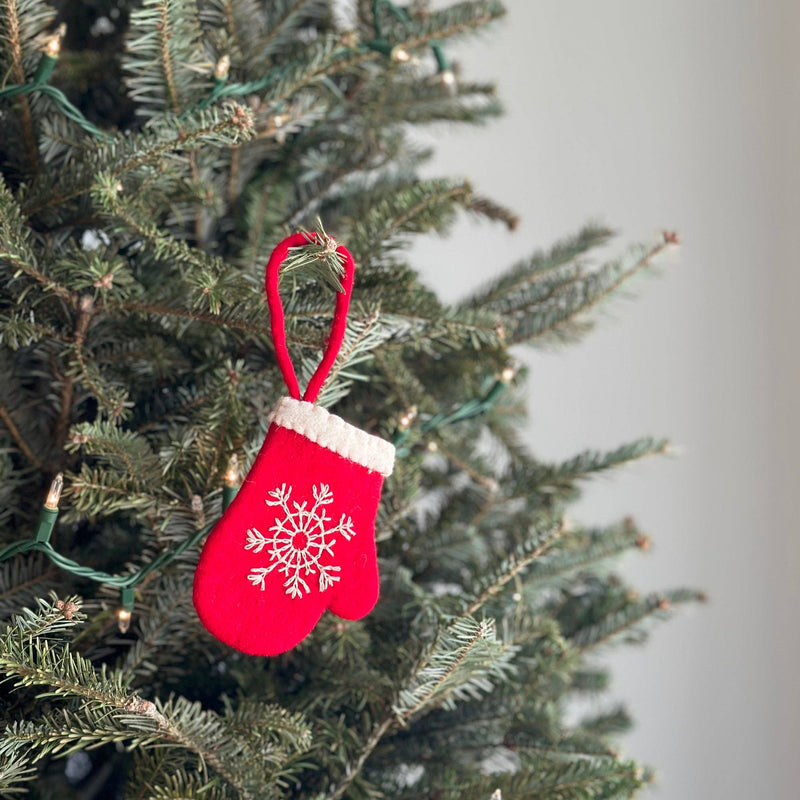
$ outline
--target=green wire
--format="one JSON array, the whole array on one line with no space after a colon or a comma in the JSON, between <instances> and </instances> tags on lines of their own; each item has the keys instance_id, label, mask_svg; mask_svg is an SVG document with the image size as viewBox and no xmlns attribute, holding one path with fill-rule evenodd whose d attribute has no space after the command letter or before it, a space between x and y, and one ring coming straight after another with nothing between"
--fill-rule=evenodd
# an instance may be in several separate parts
<instances>
[{"instance_id":1,"label":"green wire","mask_svg":"<svg viewBox=\"0 0 800 800\"><path fill-rule=\"evenodd\" d=\"M471 399L463 403L451 412L436 414L419 426L422 433L430 433L461 421L481 415L491 410L508 386L508 380L497 379L491 385L487 392L480 398ZM393 444L398 448L397 453L398 457L404 457L409 453L408 449L400 447L406 440L410 434L410 429L396 429L393 439Z\"/></svg>"},{"instance_id":2,"label":"green wire","mask_svg":"<svg viewBox=\"0 0 800 800\"><path fill-rule=\"evenodd\" d=\"M66 97L61 90L49 85L42 80L35 80L25 84L13 84L0 89L0 98L11 98L38 92L50 98L63 115L80 126L83 130L99 139L110 140L109 136L88 120L83 115ZM47 78L52 70L52 65L49 71L45 70L43 78ZM42 58L43 62L50 57L46 56Z\"/></svg>"},{"instance_id":3,"label":"green wire","mask_svg":"<svg viewBox=\"0 0 800 800\"><path fill-rule=\"evenodd\" d=\"M31 81L24 84L11 84L0 89L0 99L8 99L38 92L48 97L62 114L92 136L104 141L110 141L114 138L103 131L88 120L67 98L61 90L51 86L47 82L57 63L57 58L44 54ZM280 67L259 79L242 83L228 83L226 78L216 78L208 95L185 112L184 117L193 111L206 109L217 100L224 97L236 97L258 92L277 80L287 71L288 67ZM391 51L391 45L383 39L380 21L380 11L383 6L406 27L411 23L405 11L388 0L373 0L373 23L376 39L363 45L363 49L370 49L388 55ZM431 42L431 47L440 72L450 68L439 42Z\"/></svg>"},{"instance_id":4,"label":"green wire","mask_svg":"<svg viewBox=\"0 0 800 800\"><path fill-rule=\"evenodd\" d=\"M56 551L48 541L49 535L41 538L17 541L0 549L0 563L24 552L37 551L44 553L54 565L76 576L117 587L124 591L132 590L142 582L147 575L169 564L179 556L199 543L215 524L210 522L178 545L161 553L152 561L130 574L116 575L84 566ZM506 381L499 379L494 381L483 397L467 401L449 413L435 415L421 425L420 430L425 434L487 412L493 407L508 385ZM409 450L398 447L408 438L409 430L396 431L393 442L398 448L398 457L407 455ZM233 498L233 487L223 487L223 504L226 508ZM53 509L47 519L51 532L56 522L56 513Z\"/></svg>"},{"instance_id":5,"label":"green wire","mask_svg":"<svg viewBox=\"0 0 800 800\"><path fill-rule=\"evenodd\" d=\"M42 551L54 565L74 575L121 588L125 600L124 607L131 604L132 591L148 574L168 564L200 541L213 528L213 523L205 526L179 545L163 552L151 562L130 575L115 575L87 567L59 553L47 541L57 519L54 512L47 522L51 526L44 536L28 540L20 540L0 549L0 563L23 552ZM55 67L57 58L44 54L33 78L29 83L8 85L0 89L0 99L8 99L38 92L48 97L63 115L94 137L107 141L113 138L89 121L67 98L62 91L46 83ZM264 89L286 72L287 67L281 67L256 80L242 83L228 83L226 78L216 78L209 94L182 115L207 108L221 97L247 95ZM426 433L488 411L506 386L503 381L496 381L483 398L466 402L449 414L437 414L422 425L421 430ZM383 41L379 18L381 7L385 6L392 15L407 27L410 21L406 12L388 0L373 0L373 24L377 41L367 43L362 47L382 52L389 44ZM431 45L440 71L449 68L441 47L434 41ZM408 437L408 431L396 431L393 444L399 445ZM232 498L229 488L225 495L226 506ZM405 455L407 451L399 451L397 455Z\"/></svg>"},{"instance_id":6,"label":"green wire","mask_svg":"<svg viewBox=\"0 0 800 800\"><path fill-rule=\"evenodd\" d=\"M212 522L199 530L176 547L163 552L152 561L131 574L125 575L115 575L85 566L59 553L47 542L40 542L32 539L18 541L0 549L0 562L19 554L31 551L42 551L56 566L74 575L123 589L136 587L148 574L170 563L201 540L213 527Z\"/></svg>"}]
</instances>

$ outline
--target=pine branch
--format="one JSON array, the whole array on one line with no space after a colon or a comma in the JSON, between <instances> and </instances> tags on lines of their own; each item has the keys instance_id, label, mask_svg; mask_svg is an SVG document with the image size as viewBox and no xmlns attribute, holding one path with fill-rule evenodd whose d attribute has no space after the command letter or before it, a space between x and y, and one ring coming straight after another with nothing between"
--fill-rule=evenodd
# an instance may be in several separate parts
<instances>
[{"instance_id":1,"label":"pine branch","mask_svg":"<svg viewBox=\"0 0 800 800\"><path fill-rule=\"evenodd\" d=\"M158 502L150 487L144 486L138 481L130 478L127 474L117 474L101 469L93 469L84 463L78 474L68 474L68 488L64 491L72 506L66 513L67 520L74 515L85 515L96 516L101 514L108 515L121 511L132 511L143 517L154 508Z\"/></svg>"},{"instance_id":2,"label":"pine branch","mask_svg":"<svg viewBox=\"0 0 800 800\"><path fill-rule=\"evenodd\" d=\"M631 258L609 263L598 270L585 275L569 275L563 286L547 294L542 303L513 314L509 322L510 331L509 342L514 343L528 342L548 335L563 338L577 335L588 327L587 313L614 294L631 279L649 267L654 259L672 244L666 235L661 241L649 247L641 247L633 251Z\"/></svg>"},{"instance_id":3,"label":"pine branch","mask_svg":"<svg viewBox=\"0 0 800 800\"><path fill-rule=\"evenodd\" d=\"M60 410L53 429L53 440L57 449L63 448L69 426L71 416L75 385L75 379L73 374L68 374L63 378L60 399ZM73 339L76 350L80 352L86 339L86 334L92 319L93 311L92 305L84 298L80 301L78 313L74 328Z\"/></svg>"},{"instance_id":4,"label":"pine branch","mask_svg":"<svg viewBox=\"0 0 800 800\"><path fill-rule=\"evenodd\" d=\"M574 486L577 481L589 479L594 475L650 456L667 454L670 450L669 440L644 437L607 452L588 450L558 464L524 463L515 473L521 492L515 492L514 497L527 496L532 492L568 497L574 490Z\"/></svg>"},{"instance_id":5,"label":"pine branch","mask_svg":"<svg viewBox=\"0 0 800 800\"><path fill-rule=\"evenodd\" d=\"M37 759L49 754L65 755L79 750L122 741L142 747L163 746L166 742L198 755L202 763L210 766L245 799L256 797L237 773L237 765L248 771L247 758L263 765L263 753L242 753L241 737L233 735L237 727L259 725L261 730L270 731L285 750L307 748L310 734L299 716L288 714L278 707L264 706L258 711L232 712L228 721L181 697L172 698L165 703L151 702L127 691L122 674L102 668L97 671L88 660L51 640L52 635L68 630L84 617L79 611L62 611L54 602L40 601L38 611L25 610L0 638L0 667L17 688L28 686L50 687L46 695L76 697L83 701L79 711L65 709L45 717L39 722L19 722L10 726L0 747L0 756L13 756L24 746L35 748ZM285 757L276 753L275 757L280 764Z\"/></svg>"},{"instance_id":6,"label":"pine branch","mask_svg":"<svg viewBox=\"0 0 800 800\"><path fill-rule=\"evenodd\" d=\"M468 210L494 221L498 221L504 223L509 231L515 231L519 224L519 216L508 208L499 204L492 199L477 195L473 195L466 205Z\"/></svg>"},{"instance_id":7,"label":"pine branch","mask_svg":"<svg viewBox=\"0 0 800 800\"><path fill-rule=\"evenodd\" d=\"M540 759L533 767L520 769L512 774L508 773L480 777L470 780L452 781L428 790L444 800L461 800L466 797L475 798L486 798L492 796L514 798L518 800L586 800L590 798L614 798L618 800L631 797L647 782L648 774L633 762L619 761L613 758L592 757L565 761L557 759ZM416 800L429 795L410 790L398 795L401 800Z\"/></svg>"},{"instance_id":8,"label":"pine branch","mask_svg":"<svg viewBox=\"0 0 800 800\"><path fill-rule=\"evenodd\" d=\"M78 336L66 352L68 364L66 375L68 379L79 379L97 401L100 411L111 419L121 419L125 417L131 405L128 392L125 388L106 379L84 348L85 341Z\"/></svg>"},{"instance_id":9,"label":"pine branch","mask_svg":"<svg viewBox=\"0 0 800 800\"><path fill-rule=\"evenodd\" d=\"M455 96L446 91L439 82L432 80L425 83L420 82L418 75L414 74L407 77L400 70L397 74L387 73L384 81L379 82L375 88L367 86L356 99L363 105L365 112L379 124L387 128L394 123L413 123L417 125L446 121L473 124L482 124L501 113L501 107L495 96L495 87L490 84L460 83Z\"/></svg>"},{"instance_id":10,"label":"pine branch","mask_svg":"<svg viewBox=\"0 0 800 800\"><path fill-rule=\"evenodd\" d=\"M0 66L3 76L11 75L14 83L21 85L26 82L26 62L30 52L35 46L35 38L53 18L53 9L38 0L1 0L0 5ZM31 172L35 174L40 166L30 98L24 94L15 99L19 106L24 141Z\"/></svg>"},{"instance_id":11,"label":"pine branch","mask_svg":"<svg viewBox=\"0 0 800 800\"><path fill-rule=\"evenodd\" d=\"M501 3L496 0L468 0L456 3L445 8L433 11L420 18L413 18L409 23L402 23L397 20L391 20L384 30L387 39L393 44L398 37L406 48L413 48L435 41L461 37L485 26L492 21L498 19L506 13Z\"/></svg>"},{"instance_id":12,"label":"pine branch","mask_svg":"<svg viewBox=\"0 0 800 800\"><path fill-rule=\"evenodd\" d=\"M31 553L0 563L0 618L7 619L28 603L31 603L51 589L51 584L58 573L41 553Z\"/></svg>"},{"instance_id":13,"label":"pine branch","mask_svg":"<svg viewBox=\"0 0 800 800\"><path fill-rule=\"evenodd\" d=\"M493 680L504 680L511 669L511 660L516 651L514 646L501 643L496 638L494 619L489 619L478 622L467 616L461 616L440 632L433 645L429 647L418 665L398 693L393 709L399 721L404 724L417 714L433 705L452 708L457 701L479 697L493 688Z\"/></svg>"},{"instance_id":14,"label":"pine branch","mask_svg":"<svg viewBox=\"0 0 800 800\"><path fill-rule=\"evenodd\" d=\"M125 795L125 800L230 800L231 795L227 788L219 786L217 779L202 775L195 771L189 771L180 764L172 764L162 765L163 753L157 766L151 766L151 762L145 758L139 758L130 783L141 788L135 792L131 791Z\"/></svg>"},{"instance_id":15,"label":"pine branch","mask_svg":"<svg viewBox=\"0 0 800 800\"><path fill-rule=\"evenodd\" d=\"M389 717L376 727L364 745L358 758L354 764L350 765L346 777L341 780L326 797L330 800L339 800L347 791L353 782L361 773L367 760L384 737L396 722L395 717Z\"/></svg>"},{"instance_id":16,"label":"pine branch","mask_svg":"<svg viewBox=\"0 0 800 800\"><path fill-rule=\"evenodd\" d=\"M84 195L94 187L98 175L106 174L117 181L151 178L151 171L173 161L176 157L202 147L215 147L226 146L248 140L254 134L253 114L240 105L232 105L221 109L210 109L197 113L190 120L166 116L136 134L115 137L108 142L84 152L56 175L49 175L36 182L22 205L24 216L30 218L49 209L68 206L69 202Z\"/></svg>"},{"instance_id":17,"label":"pine branch","mask_svg":"<svg viewBox=\"0 0 800 800\"><path fill-rule=\"evenodd\" d=\"M25 440L7 408L0 403L0 420L4 425L18 448L33 466L40 470L43 469L43 464Z\"/></svg>"},{"instance_id":18,"label":"pine branch","mask_svg":"<svg viewBox=\"0 0 800 800\"><path fill-rule=\"evenodd\" d=\"M6 345L10 350L15 351L46 340L67 341L65 336L51 328L40 324L35 318L32 311L26 312L13 312L9 315L0 314L0 343Z\"/></svg>"},{"instance_id":19,"label":"pine branch","mask_svg":"<svg viewBox=\"0 0 800 800\"><path fill-rule=\"evenodd\" d=\"M31 766L28 758L16 754L9 757L0 757L0 793L5 797L27 794L28 790L25 786L17 786L16 784L29 782L36 774L35 768Z\"/></svg>"},{"instance_id":20,"label":"pine branch","mask_svg":"<svg viewBox=\"0 0 800 800\"><path fill-rule=\"evenodd\" d=\"M621 609L612 612L599 622L580 629L573 633L570 638L575 647L582 653L594 650L610 641L622 638L628 643L641 643L647 635L643 624L652 618L664 618L673 606L689 602L705 602L705 595L701 591L680 589L651 595L643 599L633 599Z\"/></svg>"},{"instance_id":21,"label":"pine branch","mask_svg":"<svg viewBox=\"0 0 800 800\"><path fill-rule=\"evenodd\" d=\"M526 582L526 587L534 587L543 584L549 584L580 569L595 567L633 548L648 549L651 541L640 532L629 518L620 523L604 528L570 532L564 539L562 547L554 551L531 567Z\"/></svg>"},{"instance_id":22,"label":"pine branch","mask_svg":"<svg viewBox=\"0 0 800 800\"><path fill-rule=\"evenodd\" d=\"M417 714L435 705L450 708L459 700L474 699L492 690L492 681L505 679L511 669L510 663L516 651L516 646L502 644L496 640L494 620L478 622L468 617L460 617L443 629L399 690L392 708L393 714L376 726L364 744L356 761L348 766L346 776L326 795L331 800L339 800L361 772L366 762L387 733L397 726L404 726Z\"/></svg>"},{"instance_id":23,"label":"pine branch","mask_svg":"<svg viewBox=\"0 0 800 800\"><path fill-rule=\"evenodd\" d=\"M20 274L25 274L44 289L72 302L70 292L42 272L37 265L37 259L31 241L31 231L26 224L23 212L0 174L0 265L9 265L12 270L11 281Z\"/></svg>"},{"instance_id":24,"label":"pine branch","mask_svg":"<svg viewBox=\"0 0 800 800\"><path fill-rule=\"evenodd\" d=\"M131 97L138 105L137 112L145 116L166 112L178 114L198 96L201 86L198 67L203 62L196 4L191 0L145 0L141 7L133 11L131 15L126 54L123 58L123 67L128 74L128 84Z\"/></svg>"},{"instance_id":25,"label":"pine branch","mask_svg":"<svg viewBox=\"0 0 800 800\"><path fill-rule=\"evenodd\" d=\"M497 325L497 317L480 311L463 311L439 305L433 305L423 300L418 305L409 307L401 313L394 313L390 310L383 312L383 319L400 331L393 340L396 344L405 343L420 351L430 353L442 350L491 348L502 344L502 336Z\"/></svg>"},{"instance_id":26,"label":"pine branch","mask_svg":"<svg viewBox=\"0 0 800 800\"><path fill-rule=\"evenodd\" d=\"M115 303L113 307L134 314L144 314L167 318L172 317L211 325L222 328L228 328L245 332L249 334L267 337L271 335L271 331L268 325L251 324L236 318L234 310L222 309L220 314L204 312L172 307L156 303L132 302Z\"/></svg>"},{"instance_id":27,"label":"pine branch","mask_svg":"<svg viewBox=\"0 0 800 800\"><path fill-rule=\"evenodd\" d=\"M185 275L189 276L210 295L220 277L225 270L223 261L196 248L191 247L183 240L177 239L163 231L152 221L152 216L147 217L147 206L140 200L126 198L119 190L116 176L109 174L98 176L93 192L93 196L102 209L147 243L157 259L177 268Z\"/></svg>"},{"instance_id":28,"label":"pine branch","mask_svg":"<svg viewBox=\"0 0 800 800\"><path fill-rule=\"evenodd\" d=\"M431 231L441 232L453 221L456 208L467 206L472 198L472 187L467 183L457 183L441 180L429 180L402 183L386 184L363 199L363 209L354 222L348 238L348 245L359 263L369 263L376 260L377 252L383 257L388 250L387 245L401 235Z\"/></svg>"},{"instance_id":29,"label":"pine branch","mask_svg":"<svg viewBox=\"0 0 800 800\"><path fill-rule=\"evenodd\" d=\"M331 76L350 70L364 62L373 61L384 56L372 50L365 48L359 51L342 53L339 37L329 36L307 49L302 59L304 63L300 66L288 69L274 79L264 95L264 102L273 104L286 100L301 89L317 81L321 75ZM390 44L412 49L426 45L432 41L461 36L480 28L505 13L501 4L493 0L477 0L477 2L463 2L429 14L422 20L414 20L398 29L394 35L389 37Z\"/></svg>"},{"instance_id":30,"label":"pine branch","mask_svg":"<svg viewBox=\"0 0 800 800\"><path fill-rule=\"evenodd\" d=\"M493 576L486 583L485 587L466 608L463 613L467 616L472 616L497 594L512 580L545 553L564 532L563 522L540 533L537 531L513 553Z\"/></svg>"},{"instance_id":31,"label":"pine branch","mask_svg":"<svg viewBox=\"0 0 800 800\"><path fill-rule=\"evenodd\" d=\"M517 264L498 278L493 280L463 301L462 305L482 308L491 307L501 312L521 307L520 299L525 297L531 286L555 270L559 270L578 259L592 249L600 247L608 241L613 231L604 227L588 225L575 236L557 243L550 251L536 253L528 259Z\"/></svg>"},{"instance_id":32,"label":"pine branch","mask_svg":"<svg viewBox=\"0 0 800 800\"><path fill-rule=\"evenodd\" d=\"M277 52L295 39L297 28L304 18L311 16L321 16L327 9L327 3L323 0L279 0L270 4L267 20L266 32L259 42L259 52L262 59L266 56L270 56Z\"/></svg>"},{"instance_id":33,"label":"pine branch","mask_svg":"<svg viewBox=\"0 0 800 800\"><path fill-rule=\"evenodd\" d=\"M375 311L367 317L352 317L348 322L342 347L319 396L317 403L325 407L333 406L347 395L354 381L368 382L368 376L357 368L372 361L373 353L395 335L395 329L384 321L379 312ZM313 357L304 359L300 368L301 383L307 385L319 362L319 357L316 352Z\"/></svg>"},{"instance_id":34,"label":"pine branch","mask_svg":"<svg viewBox=\"0 0 800 800\"><path fill-rule=\"evenodd\" d=\"M163 477L160 463L146 439L139 434L121 429L117 424L101 421L93 423L82 423L72 428L72 442L66 450L74 452L80 448L84 453L98 458L110 468L137 481L158 481Z\"/></svg>"}]
</instances>

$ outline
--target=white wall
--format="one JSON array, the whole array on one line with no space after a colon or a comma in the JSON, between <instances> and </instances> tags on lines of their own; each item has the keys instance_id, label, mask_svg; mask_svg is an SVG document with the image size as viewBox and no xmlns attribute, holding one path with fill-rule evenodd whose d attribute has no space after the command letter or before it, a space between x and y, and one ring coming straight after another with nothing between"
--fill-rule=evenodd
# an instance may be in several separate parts
<instances>
[{"instance_id":1,"label":"white wall","mask_svg":"<svg viewBox=\"0 0 800 800\"><path fill-rule=\"evenodd\" d=\"M799 277L797 266L800 183L800 61L794 51L800 24L800 4L791 0L506 0L511 14L493 32L459 49L466 78L495 78L509 113L500 123L470 132L436 131L439 153L432 172L468 175L478 190L516 208L524 220L517 232L464 222L451 240L425 242L414 257L439 293L453 300L490 273L578 228L587 218L601 219L621 229L620 241L650 237L658 228L676 228L685 240L679 256L666 263L661 277L639 282L635 302L618 301L594 334L577 347L525 355L531 369L529 443L542 458L560 458L587 447L609 448L642 434L668 434L684 449L681 458L644 462L592 485L576 515L584 521L608 521L632 512L654 539L654 552L629 559L625 572L646 590L686 584L707 588L712 602L659 628L646 649L614 654L615 695L627 701L638 721L637 731L625 740L625 751L660 768L655 796L663 800L797 798L794 763L800 739L798 600L800 481L800 378L797 367Z\"/></svg>"}]
</instances>

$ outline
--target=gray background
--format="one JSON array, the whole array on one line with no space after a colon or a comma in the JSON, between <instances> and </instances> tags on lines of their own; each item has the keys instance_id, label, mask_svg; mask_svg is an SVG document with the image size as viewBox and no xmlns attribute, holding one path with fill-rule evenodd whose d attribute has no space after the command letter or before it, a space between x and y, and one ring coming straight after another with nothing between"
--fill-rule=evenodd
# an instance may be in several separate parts
<instances>
[{"instance_id":1,"label":"gray background","mask_svg":"<svg viewBox=\"0 0 800 800\"><path fill-rule=\"evenodd\" d=\"M629 557L625 572L645 590L689 584L706 588L712 601L658 628L647 648L612 654L615 696L627 701L639 723L623 750L660 768L655 796L664 800L798 797L795 763L800 742L798 602L798 471L800 382L796 365L800 186L800 62L795 52L800 23L800 4L791 0L506 0L511 14L492 31L458 50L466 78L495 78L508 113L502 121L467 133L444 128L429 135L440 151L431 174L466 175L478 190L518 209L524 221L517 232L464 220L449 241L430 240L416 248L415 261L443 296L454 300L487 275L571 232L592 217L619 228L618 246L675 227L685 242L678 255L666 260L661 276L638 282L635 302L617 301L592 335L580 345L554 351L527 351L523 358L531 366L529 443L537 455L554 460L588 447L609 448L642 434L669 434L682 451L681 457L645 461L592 484L575 517L601 523L632 512L656 542L650 554Z\"/></svg>"}]
</instances>

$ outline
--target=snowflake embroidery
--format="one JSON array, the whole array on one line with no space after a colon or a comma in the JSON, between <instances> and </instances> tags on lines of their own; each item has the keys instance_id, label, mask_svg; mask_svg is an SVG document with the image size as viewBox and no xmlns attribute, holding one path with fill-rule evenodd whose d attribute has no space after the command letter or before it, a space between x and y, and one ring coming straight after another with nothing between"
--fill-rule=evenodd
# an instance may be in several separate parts
<instances>
[{"instance_id":1,"label":"snowflake embroidery","mask_svg":"<svg viewBox=\"0 0 800 800\"><path fill-rule=\"evenodd\" d=\"M337 534L341 534L348 542L354 534L352 519L343 513L337 525L329 525L332 521L324 507L334 502L334 495L327 484L313 485L312 490L314 502L310 509L307 501L290 503L292 488L284 485L269 492L265 501L268 506L279 506L285 516L279 516L269 530L269 535L265 535L255 528L248 529L245 549L258 553L267 548L271 561L269 566L252 569L248 577L252 584L264 590L267 575L276 569L287 578L283 584L286 594L296 599L312 591L305 578L317 574L319 590L324 591L340 579L340 566L321 564L321 558L325 555L332 556Z\"/></svg>"}]
</instances>

